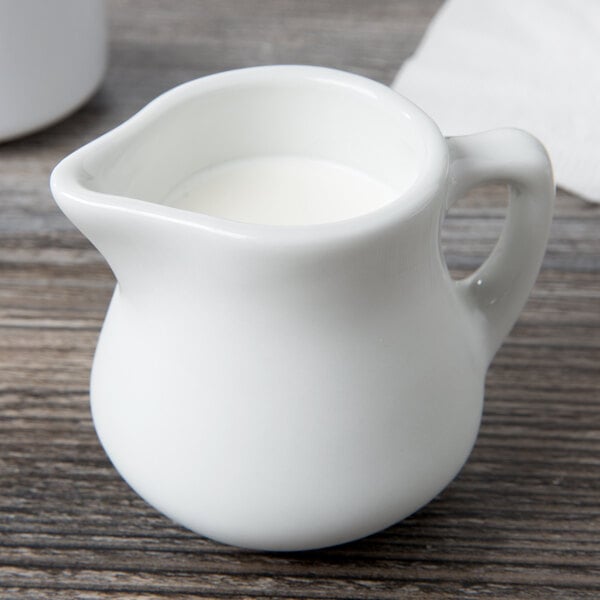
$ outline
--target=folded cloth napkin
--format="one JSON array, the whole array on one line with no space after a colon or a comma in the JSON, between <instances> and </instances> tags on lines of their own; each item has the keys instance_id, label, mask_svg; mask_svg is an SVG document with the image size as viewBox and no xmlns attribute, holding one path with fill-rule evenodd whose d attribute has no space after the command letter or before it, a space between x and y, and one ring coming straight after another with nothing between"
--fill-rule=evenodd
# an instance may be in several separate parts
<instances>
[{"instance_id":1,"label":"folded cloth napkin","mask_svg":"<svg viewBox=\"0 0 600 600\"><path fill-rule=\"evenodd\" d=\"M558 185L591 201L600 202L600 0L447 0L432 22L416 54L404 64L392 86L418 105L436 121L445 135L456 135L505 126L520 127L536 135L548 149Z\"/></svg>"}]
</instances>

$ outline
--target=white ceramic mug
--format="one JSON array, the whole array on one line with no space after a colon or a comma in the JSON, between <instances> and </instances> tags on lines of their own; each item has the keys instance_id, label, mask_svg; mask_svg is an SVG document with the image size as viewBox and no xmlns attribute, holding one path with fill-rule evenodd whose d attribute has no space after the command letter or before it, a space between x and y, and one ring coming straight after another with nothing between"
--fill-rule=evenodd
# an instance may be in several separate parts
<instances>
[{"instance_id":1,"label":"white ceramic mug","mask_svg":"<svg viewBox=\"0 0 600 600\"><path fill-rule=\"evenodd\" d=\"M486 368L520 312L539 270L549 230L554 193L550 162L542 146L529 134L511 128L446 140L426 114L387 87L352 74L317 67L275 66L228 72L193 81L164 94L124 124L66 158L52 173L52 191L60 207L108 259L118 282L97 349L91 380L92 415L101 440L118 471L142 497L179 523L219 541L259 549L300 550L342 543L383 529L422 507L453 479L469 455L479 428ZM164 205L171 190L200 170L233 159L278 155L315 157L359 170L399 191L388 204L360 215L319 224L282 226L238 222ZM507 183L512 193L505 227L493 253L475 273L460 282L451 279L439 247L440 224L448 207L469 188L492 180Z\"/></svg>"},{"instance_id":2,"label":"white ceramic mug","mask_svg":"<svg viewBox=\"0 0 600 600\"><path fill-rule=\"evenodd\" d=\"M25 135L57 121L73 111L86 101L96 89L104 74L107 56L107 32L104 0L0 0L0 142Z\"/></svg>"}]
</instances>

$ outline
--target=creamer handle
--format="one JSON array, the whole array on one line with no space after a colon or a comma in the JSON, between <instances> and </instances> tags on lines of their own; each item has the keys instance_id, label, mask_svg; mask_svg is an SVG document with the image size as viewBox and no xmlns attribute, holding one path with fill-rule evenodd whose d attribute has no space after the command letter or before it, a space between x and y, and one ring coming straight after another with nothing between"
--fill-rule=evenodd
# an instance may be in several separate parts
<instances>
[{"instance_id":1,"label":"creamer handle","mask_svg":"<svg viewBox=\"0 0 600 600\"><path fill-rule=\"evenodd\" d=\"M495 182L509 184L510 200L507 217L500 237L493 251L480 268L468 277L456 282L457 291L476 320L476 329L482 340L487 364L491 360L518 317L532 288L541 265L550 229L555 192L551 164L544 148L536 138L519 129L499 129L477 134L448 138L450 156L449 191L447 209L470 189L481 184Z\"/></svg>"}]
</instances>

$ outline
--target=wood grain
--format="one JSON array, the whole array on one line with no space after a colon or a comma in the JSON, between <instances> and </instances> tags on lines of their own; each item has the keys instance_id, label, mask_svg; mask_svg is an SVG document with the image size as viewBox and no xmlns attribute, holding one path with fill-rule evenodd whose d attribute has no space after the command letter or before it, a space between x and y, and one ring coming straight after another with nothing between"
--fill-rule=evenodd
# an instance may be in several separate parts
<instances>
[{"instance_id":1,"label":"wood grain","mask_svg":"<svg viewBox=\"0 0 600 600\"><path fill-rule=\"evenodd\" d=\"M88 405L88 374L96 341L114 281L102 258L58 211L46 185L51 168L65 154L122 121L163 90L202 74L248 65L272 63L306 63L339 67L389 83L403 60L412 53L440 1L357 0L111 0L111 63L104 86L88 105L67 120L43 132L0 147L0 598L37 599L193 598L535 598L600 598L600 208L560 192L545 265L523 314L489 370L481 432L473 454L458 478L431 504L401 524L362 541L329 550L297 554L254 553L219 545L182 529L150 508L127 487L108 462L93 431ZM502 187L477 190L453 208L444 225L442 239L450 267L459 277L477 266L491 249L502 225L505 202Z\"/></svg>"}]
</instances>

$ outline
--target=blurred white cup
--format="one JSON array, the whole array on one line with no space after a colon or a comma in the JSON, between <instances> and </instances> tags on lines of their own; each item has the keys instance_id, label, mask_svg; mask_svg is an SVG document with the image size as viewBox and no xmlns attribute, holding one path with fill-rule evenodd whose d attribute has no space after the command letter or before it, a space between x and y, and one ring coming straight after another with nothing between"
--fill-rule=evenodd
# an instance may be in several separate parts
<instances>
[{"instance_id":1,"label":"blurred white cup","mask_svg":"<svg viewBox=\"0 0 600 600\"><path fill-rule=\"evenodd\" d=\"M22 136L58 121L79 107L94 93L103 77L107 60L107 28L105 0L0 0L0 142Z\"/></svg>"}]
</instances>

